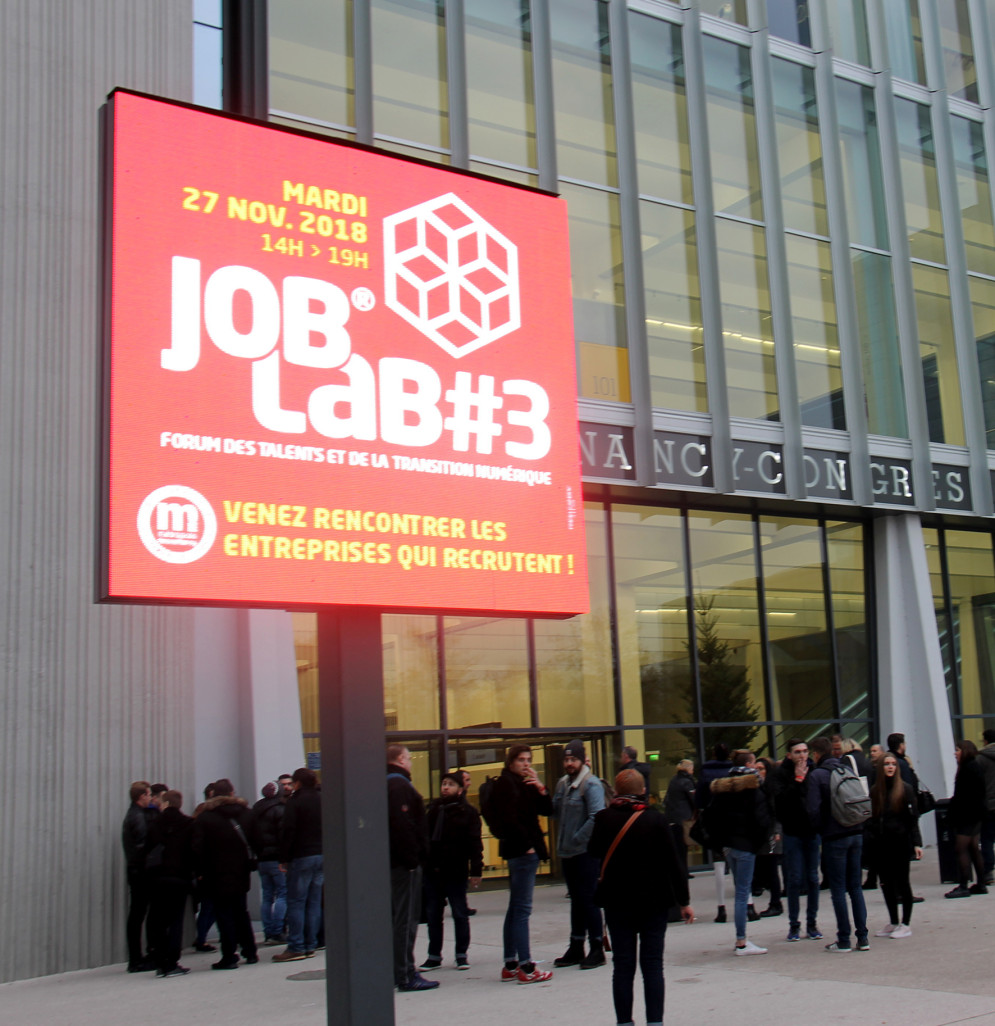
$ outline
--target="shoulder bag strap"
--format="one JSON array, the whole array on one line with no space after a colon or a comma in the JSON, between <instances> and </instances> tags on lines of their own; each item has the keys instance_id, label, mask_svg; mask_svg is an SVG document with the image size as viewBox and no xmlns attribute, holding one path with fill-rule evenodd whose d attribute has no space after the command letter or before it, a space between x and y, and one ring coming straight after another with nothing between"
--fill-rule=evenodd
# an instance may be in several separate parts
<instances>
[{"instance_id":1,"label":"shoulder bag strap","mask_svg":"<svg viewBox=\"0 0 995 1026\"><path fill-rule=\"evenodd\" d=\"M603 880L604 874L609 861L616 848L624 836L635 820L639 818L645 810L641 809L633 814L622 827L609 848L602 862L599 877L599 883Z\"/></svg>"}]
</instances>

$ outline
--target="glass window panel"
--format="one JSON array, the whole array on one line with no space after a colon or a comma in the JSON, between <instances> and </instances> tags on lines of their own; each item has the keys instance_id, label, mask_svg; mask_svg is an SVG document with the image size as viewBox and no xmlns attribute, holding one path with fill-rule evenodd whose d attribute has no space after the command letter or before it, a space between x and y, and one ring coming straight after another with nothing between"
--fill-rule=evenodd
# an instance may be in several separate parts
<instances>
[{"instance_id":1,"label":"glass window panel","mask_svg":"<svg viewBox=\"0 0 995 1026\"><path fill-rule=\"evenodd\" d=\"M831 39L835 55L851 62L866 66L871 64L868 36L865 0L831 0L825 7L829 23Z\"/></svg>"},{"instance_id":2,"label":"glass window panel","mask_svg":"<svg viewBox=\"0 0 995 1026\"><path fill-rule=\"evenodd\" d=\"M927 414L931 441L964 446L965 441L953 323L947 271L913 263L913 272L922 370L926 393Z\"/></svg>"},{"instance_id":3,"label":"glass window panel","mask_svg":"<svg viewBox=\"0 0 995 1026\"><path fill-rule=\"evenodd\" d=\"M486 726L523 728L531 726L527 645L525 620L463 617L445 617L444 622L446 692L449 729Z\"/></svg>"},{"instance_id":4,"label":"glass window panel","mask_svg":"<svg viewBox=\"0 0 995 1026\"><path fill-rule=\"evenodd\" d=\"M223 35L221 29L195 21L193 41L193 103L221 110L223 105L222 67Z\"/></svg>"},{"instance_id":5,"label":"glass window panel","mask_svg":"<svg viewBox=\"0 0 995 1026\"><path fill-rule=\"evenodd\" d=\"M970 276L969 281L974 329L981 386L988 449L995 449L995 282Z\"/></svg>"},{"instance_id":6,"label":"glass window panel","mask_svg":"<svg viewBox=\"0 0 995 1026\"><path fill-rule=\"evenodd\" d=\"M924 528L923 535L938 633L949 708L952 715L955 711L955 691L956 679L952 635L945 607L939 533L936 529Z\"/></svg>"},{"instance_id":7,"label":"glass window panel","mask_svg":"<svg viewBox=\"0 0 995 1026\"><path fill-rule=\"evenodd\" d=\"M268 6L269 101L271 109L318 120L348 126L354 125L354 85L351 6L350 0L296 0L295 4L275 3Z\"/></svg>"},{"instance_id":8,"label":"glass window panel","mask_svg":"<svg viewBox=\"0 0 995 1026\"><path fill-rule=\"evenodd\" d=\"M900 164L908 238L912 257L939 263L945 263L945 253L934 144L929 107L903 99L895 99Z\"/></svg>"},{"instance_id":9,"label":"glass window panel","mask_svg":"<svg viewBox=\"0 0 995 1026\"><path fill-rule=\"evenodd\" d=\"M958 195L969 271L995 275L995 228L986 152L982 124L953 116L950 121L958 189Z\"/></svg>"},{"instance_id":10,"label":"glass window panel","mask_svg":"<svg viewBox=\"0 0 995 1026\"><path fill-rule=\"evenodd\" d=\"M471 160L469 164L469 169L484 174L504 179L513 182L537 188L539 183L537 174L517 171L494 164Z\"/></svg>"},{"instance_id":11,"label":"glass window panel","mask_svg":"<svg viewBox=\"0 0 995 1026\"><path fill-rule=\"evenodd\" d=\"M302 724L302 732L316 734L319 730L317 618L315 613L291 613ZM317 738L313 738L314 745L307 750L318 750Z\"/></svg>"},{"instance_id":12,"label":"glass window panel","mask_svg":"<svg viewBox=\"0 0 995 1026\"><path fill-rule=\"evenodd\" d=\"M678 511L648 507L613 506L612 520L620 669L624 723L691 723L698 718L689 653L687 595L682 517Z\"/></svg>"},{"instance_id":13,"label":"glass window panel","mask_svg":"<svg viewBox=\"0 0 995 1026\"><path fill-rule=\"evenodd\" d=\"M786 248L796 375L802 424L843 430L846 426L831 256L829 243L791 235L786 235Z\"/></svg>"},{"instance_id":14,"label":"glass window panel","mask_svg":"<svg viewBox=\"0 0 995 1026\"><path fill-rule=\"evenodd\" d=\"M995 564L992 551L992 537L989 533L946 530L944 537L953 623L954 655L957 665L961 691L960 712L971 715L995 715Z\"/></svg>"},{"instance_id":15,"label":"glass window panel","mask_svg":"<svg viewBox=\"0 0 995 1026\"><path fill-rule=\"evenodd\" d=\"M577 343L581 394L586 397L629 400L627 361L623 360L626 346L619 203L616 195L578 186L561 184L561 195L567 200L569 214L572 286L575 336ZM609 367L617 382L617 394L609 397L599 392L598 380L606 375Z\"/></svg>"},{"instance_id":16,"label":"glass window panel","mask_svg":"<svg viewBox=\"0 0 995 1026\"><path fill-rule=\"evenodd\" d=\"M827 623L820 530L816 523L764 517L760 521L761 557L763 570L773 701L772 718L779 720L835 719L835 692L831 642Z\"/></svg>"},{"instance_id":17,"label":"glass window panel","mask_svg":"<svg viewBox=\"0 0 995 1026\"><path fill-rule=\"evenodd\" d=\"M811 27L809 17L810 0L767 0L766 5L768 26L770 35L788 40L805 47L811 47Z\"/></svg>"},{"instance_id":18,"label":"glass window panel","mask_svg":"<svg viewBox=\"0 0 995 1026\"><path fill-rule=\"evenodd\" d=\"M747 0L699 0L699 7L702 14L711 15L725 21L729 21L742 25L748 25Z\"/></svg>"},{"instance_id":19,"label":"glass window panel","mask_svg":"<svg viewBox=\"0 0 995 1026\"><path fill-rule=\"evenodd\" d=\"M864 560L864 527L860 524L827 521L825 528L841 707L843 718L869 716L871 682L867 616L866 578Z\"/></svg>"},{"instance_id":20,"label":"glass window panel","mask_svg":"<svg viewBox=\"0 0 995 1026\"><path fill-rule=\"evenodd\" d=\"M763 218L754 108L754 99L749 48L705 35L703 41L707 98L707 114L714 203L717 212L725 212L756 220Z\"/></svg>"},{"instance_id":21,"label":"glass window panel","mask_svg":"<svg viewBox=\"0 0 995 1026\"><path fill-rule=\"evenodd\" d=\"M775 58L771 61L773 82L774 109L783 214L786 227L824 236L828 235L828 226L821 146L813 69Z\"/></svg>"},{"instance_id":22,"label":"glass window panel","mask_svg":"<svg viewBox=\"0 0 995 1026\"><path fill-rule=\"evenodd\" d=\"M884 249L889 247L879 139L873 89L844 79L836 78L836 92L844 188L850 242Z\"/></svg>"},{"instance_id":23,"label":"glass window panel","mask_svg":"<svg viewBox=\"0 0 995 1026\"><path fill-rule=\"evenodd\" d=\"M871 433L906 438L908 434L904 389L890 257L853 249L850 253L855 292L855 305L858 323L868 429Z\"/></svg>"},{"instance_id":24,"label":"glass window panel","mask_svg":"<svg viewBox=\"0 0 995 1026\"><path fill-rule=\"evenodd\" d=\"M607 5L599 0L549 0L552 37L552 59L558 168L560 174L600 184L615 185L617 181L616 152L610 61Z\"/></svg>"},{"instance_id":25,"label":"glass window panel","mask_svg":"<svg viewBox=\"0 0 995 1026\"><path fill-rule=\"evenodd\" d=\"M882 5L885 23L885 34L891 60L892 73L896 77L921 84L926 84L925 66L922 42L922 28L918 0L889 0Z\"/></svg>"},{"instance_id":26,"label":"glass window panel","mask_svg":"<svg viewBox=\"0 0 995 1026\"><path fill-rule=\"evenodd\" d=\"M680 26L629 11L629 33L632 70L633 112L639 188L641 193L690 204L693 200L685 89L685 74Z\"/></svg>"},{"instance_id":27,"label":"glass window panel","mask_svg":"<svg viewBox=\"0 0 995 1026\"><path fill-rule=\"evenodd\" d=\"M720 727L705 726L706 751L721 739L734 748L764 744L767 738L760 721L767 720L752 519L744 515L694 512L688 515L692 564L691 568L702 720L706 724L724 724Z\"/></svg>"},{"instance_id":28,"label":"glass window panel","mask_svg":"<svg viewBox=\"0 0 995 1026\"><path fill-rule=\"evenodd\" d=\"M465 0L467 92L470 150L474 155L532 168L537 167L529 0Z\"/></svg>"},{"instance_id":29,"label":"glass window panel","mask_svg":"<svg viewBox=\"0 0 995 1026\"><path fill-rule=\"evenodd\" d=\"M645 201L641 205L641 223L648 351L653 406L696 412L708 411L694 214L690 212Z\"/></svg>"},{"instance_id":30,"label":"glass window panel","mask_svg":"<svg viewBox=\"0 0 995 1026\"><path fill-rule=\"evenodd\" d=\"M385 712L388 730L412 730L439 729L439 713L437 621L435 616L386 614L381 617Z\"/></svg>"},{"instance_id":31,"label":"glass window panel","mask_svg":"<svg viewBox=\"0 0 995 1026\"><path fill-rule=\"evenodd\" d=\"M443 0L370 0L372 26L374 125L375 133L449 150L447 67Z\"/></svg>"},{"instance_id":32,"label":"glass window panel","mask_svg":"<svg viewBox=\"0 0 995 1026\"><path fill-rule=\"evenodd\" d=\"M773 334L764 232L761 228L717 218L715 223L719 266L723 338L731 416L779 420Z\"/></svg>"},{"instance_id":33,"label":"glass window panel","mask_svg":"<svg viewBox=\"0 0 995 1026\"><path fill-rule=\"evenodd\" d=\"M975 63L968 6L967 0L938 0L937 6L940 24L940 35L946 87L949 95L978 103L977 69Z\"/></svg>"},{"instance_id":34,"label":"glass window panel","mask_svg":"<svg viewBox=\"0 0 995 1026\"><path fill-rule=\"evenodd\" d=\"M665 800L669 784L677 772L677 764L684 759L690 759L695 764L691 775L697 781L702 760L699 745L700 734L697 728L676 729L671 728L626 732L625 742L636 747L642 760L643 756L650 767L650 794L657 796L661 803ZM687 851L688 865L692 867L702 865L704 861L704 854L700 846L693 842Z\"/></svg>"},{"instance_id":35,"label":"glass window panel","mask_svg":"<svg viewBox=\"0 0 995 1026\"><path fill-rule=\"evenodd\" d=\"M585 509L591 612L565 620L534 620L535 655L540 726L593 726L614 724L616 715L614 702L606 537L606 513L600 505L588 504Z\"/></svg>"}]
</instances>

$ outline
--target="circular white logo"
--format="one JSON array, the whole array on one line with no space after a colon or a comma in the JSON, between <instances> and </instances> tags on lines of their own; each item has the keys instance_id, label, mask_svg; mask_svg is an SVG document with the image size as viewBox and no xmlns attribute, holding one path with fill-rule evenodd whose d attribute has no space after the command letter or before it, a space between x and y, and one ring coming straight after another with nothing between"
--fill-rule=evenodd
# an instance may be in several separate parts
<instances>
[{"instance_id":1,"label":"circular white logo","mask_svg":"<svg viewBox=\"0 0 995 1026\"><path fill-rule=\"evenodd\" d=\"M148 551L157 558L167 563L182 564L194 562L208 552L215 540L217 532L217 518L211 505L198 491L185 486L173 485L158 488L145 498L138 511L137 526L140 539Z\"/></svg>"},{"instance_id":2,"label":"circular white logo","mask_svg":"<svg viewBox=\"0 0 995 1026\"><path fill-rule=\"evenodd\" d=\"M376 301L374 293L368 287L357 287L352 292L350 297L352 305L359 311L364 312L371 310L374 306Z\"/></svg>"}]
</instances>

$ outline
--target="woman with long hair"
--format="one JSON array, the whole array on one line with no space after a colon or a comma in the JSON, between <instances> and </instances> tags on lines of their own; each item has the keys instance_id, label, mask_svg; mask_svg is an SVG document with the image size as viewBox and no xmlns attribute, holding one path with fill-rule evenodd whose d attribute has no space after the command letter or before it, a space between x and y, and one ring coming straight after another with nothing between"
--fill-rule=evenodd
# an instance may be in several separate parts
<instances>
[{"instance_id":1,"label":"woman with long hair","mask_svg":"<svg viewBox=\"0 0 995 1026\"><path fill-rule=\"evenodd\" d=\"M911 936L910 921L913 904L913 897L909 878L910 860L922 858L922 841L918 823L917 803L913 788L901 778L897 757L889 751L877 764L875 782L870 792L872 812L870 831L874 839L875 863L889 915L889 924L875 935L899 939ZM899 901L902 906L901 921L898 914Z\"/></svg>"},{"instance_id":2,"label":"woman with long hair","mask_svg":"<svg viewBox=\"0 0 995 1026\"><path fill-rule=\"evenodd\" d=\"M956 743L955 756L958 764L953 793L947 812L948 823L955 836L955 848L959 862L960 880L958 886L945 894L946 898L957 898L980 894L987 894L982 857L979 846L981 825L986 813L986 790L983 772L977 762L978 749L971 740L961 740ZM976 877L975 884L970 884L972 863Z\"/></svg>"},{"instance_id":3,"label":"woman with long hair","mask_svg":"<svg viewBox=\"0 0 995 1026\"><path fill-rule=\"evenodd\" d=\"M689 902L687 875L677 851L672 831L660 811L646 805L644 777L637 770L623 769L615 779L616 796L608 807L597 813L587 851L603 864L596 898L603 907L613 952L613 997L618 1024L633 1025L633 991L637 961L642 970L647 1026L662 1026L664 997L663 952L669 909L677 904L684 922L692 922L695 916Z\"/></svg>"}]
</instances>

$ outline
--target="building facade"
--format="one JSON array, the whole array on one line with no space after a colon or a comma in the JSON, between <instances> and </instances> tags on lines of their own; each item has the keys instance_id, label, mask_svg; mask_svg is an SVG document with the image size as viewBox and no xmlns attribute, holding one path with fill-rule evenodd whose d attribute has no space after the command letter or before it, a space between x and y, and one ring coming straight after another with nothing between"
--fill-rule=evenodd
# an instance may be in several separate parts
<instances>
[{"instance_id":1,"label":"building facade","mask_svg":"<svg viewBox=\"0 0 995 1026\"><path fill-rule=\"evenodd\" d=\"M583 735L606 776L626 743L650 761L658 791L685 755L700 761L717 739L780 756L786 738L840 731L866 744L902 729L920 773L938 795L952 790L953 740L995 725L995 225L989 155L995 152L995 0L279 0L197 0L50 2L12 0L0 12L3 81L0 284L4 590L2 764L12 784L0 809L0 904L19 928L0 937L0 980L121 961L126 890L118 834L131 779L165 780L194 799L207 780L229 775L246 796L317 749L317 654L314 616L273 611L123 609L93 605L99 281L99 106L115 85L197 102L553 191L567 198L571 226L579 430L591 575L591 613L563 621L391 615L382 618L387 738L412 745L420 789L433 794L438 770L462 764L479 784L512 738L532 737L545 772L558 773L558 745Z\"/></svg>"}]
</instances>

